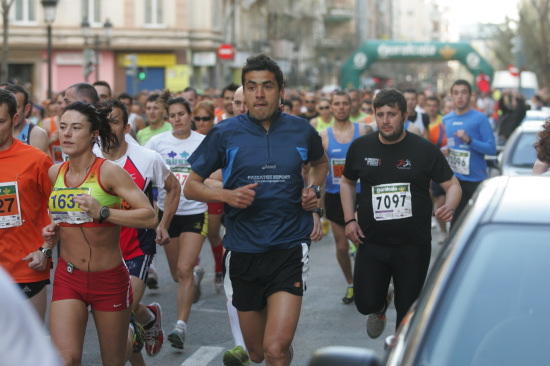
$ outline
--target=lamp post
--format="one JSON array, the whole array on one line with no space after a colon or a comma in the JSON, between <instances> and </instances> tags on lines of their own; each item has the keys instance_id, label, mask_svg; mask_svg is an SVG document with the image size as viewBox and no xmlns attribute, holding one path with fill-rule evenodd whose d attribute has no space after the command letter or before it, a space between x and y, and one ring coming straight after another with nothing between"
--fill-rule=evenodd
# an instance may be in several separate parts
<instances>
[{"instance_id":1,"label":"lamp post","mask_svg":"<svg viewBox=\"0 0 550 366\"><path fill-rule=\"evenodd\" d=\"M40 0L44 10L44 20L47 26L47 80L47 95L48 99L52 99L52 25L55 20L57 3L58 3L58 0Z\"/></svg>"},{"instance_id":2,"label":"lamp post","mask_svg":"<svg viewBox=\"0 0 550 366\"><path fill-rule=\"evenodd\" d=\"M106 20L103 25L104 33L103 39L98 33L94 33L93 38L93 45L92 43L93 51L90 47L89 41L91 34L90 24L85 16L82 21L81 26L85 43L84 56L85 67L84 68L84 75L86 82L88 82L88 78L92 70L92 58L94 59L95 69L95 78L97 82L99 79L99 63L100 49L103 43L104 45L109 46L111 41L113 25L109 19Z\"/></svg>"}]
</instances>

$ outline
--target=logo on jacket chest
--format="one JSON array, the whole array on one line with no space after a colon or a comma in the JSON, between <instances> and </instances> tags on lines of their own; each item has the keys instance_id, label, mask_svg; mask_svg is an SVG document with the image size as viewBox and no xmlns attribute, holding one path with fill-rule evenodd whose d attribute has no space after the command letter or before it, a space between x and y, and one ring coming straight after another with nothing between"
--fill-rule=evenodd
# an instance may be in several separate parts
<instances>
[{"instance_id":1,"label":"logo on jacket chest","mask_svg":"<svg viewBox=\"0 0 550 366\"><path fill-rule=\"evenodd\" d=\"M404 169L409 170L412 168L412 164L411 160L407 159L401 159L397 161L395 165L397 169Z\"/></svg>"},{"instance_id":2,"label":"logo on jacket chest","mask_svg":"<svg viewBox=\"0 0 550 366\"><path fill-rule=\"evenodd\" d=\"M381 159L377 158L373 158L365 157L364 160L366 166L379 167L383 164L382 163Z\"/></svg>"}]
</instances>

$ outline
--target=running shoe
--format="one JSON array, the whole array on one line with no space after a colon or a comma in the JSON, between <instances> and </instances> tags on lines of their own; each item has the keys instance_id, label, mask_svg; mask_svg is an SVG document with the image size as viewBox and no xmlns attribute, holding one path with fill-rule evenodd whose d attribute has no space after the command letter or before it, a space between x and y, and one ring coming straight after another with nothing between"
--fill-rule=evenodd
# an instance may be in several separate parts
<instances>
[{"instance_id":1,"label":"running shoe","mask_svg":"<svg viewBox=\"0 0 550 366\"><path fill-rule=\"evenodd\" d=\"M354 291L353 286L348 286L346 290L345 296L342 298L342 302L345 304L349 304L353 302L354 300Z\"/></svg>"},{"instance_id":2,"label":"running shoe","mask_svg":"<svg viewBox=\"0 0 550 366\"><path fill-rule=\"evenodd\" d=\"M217 294L221 293L223 288L224 283L223 272L216 272L215 275L214 283L215 289Z\"/></svg>"},{"instance_id":3,"label":"running shoe","mask_svg":"<svg viewBox=\"0 0 550 366\"><path fill-rule=\"evenodd\" d=\"M159 288L158 283L158 275L156 269L151 265L149 268L146 284L149 289L157 289Z\"/></svg>"},{"instance_id":4,"label":"running shoe","mask_svg":"<svg viewBox=\"0 0 550 366\"><path fill-rule=\"evenodd\" d=\"M161 307L159 303L155 302L146 307L155 315L155 319L152 324L145 328L145 345L146 353L150 356L154 356L159 353L162 347L164 339L164 334L162 328L162 316Z\"/></svg>"},{"instance_id":5,"label":"running shoe","mask_svg":"<svg viewBox=\"0 0 550 366\"><path fill-rule=\"evenodd\" d=\"M226 351L223 356L223 366L240 366L249 365L249 356L245 349L241 346L238 346Z\"/></svg>"},{"instance_id":6,"label":"running shoe","mask_svg":"<svg viewBox=\"0 0 550 366\"><path fill-rule=\"evenodd\" d=\"M199 266L195 266L194 271L193 269L193 274L196 287L195 298L194 297L193 303L194 303L198 302L201 296L201 282L204 276L205 272L203 268Z\"/></svg>"},{"instance_id":7,"label":"running shoe","mask_svg":"<svg viewBox=\"0 0 550 366\"><path fill-rule=\"evenodd\" d=\"M168 336L167 338L169 342L170 342L172 347L179 349L183 349L184 348L185 336L186 335L184 330L176 326Z\"/></svg>"},{"instance_id":8,"label":"running shoe","mask_svg":"<svg viewBox=\"0 0 550 366\"><path fill-rule=\"evenodd\" d=\"M387 306L390 306L392 303L394 296L394 287L392 283L390 283L388 290L387 296L386 298L386 302Z\"/></svg>"},{"instance_id":9,"label":"running shoe","mask_svg":"<svg viewBox=\"0 0 550 366\"><path fill-rule=\"evenodd\" d=\"M379 337L383 332L385 328L386 324L386 320L385 311L380 313L372 313L367 316L367 323L366 327L368 336L374 339Z\"/></svg>"},{"instance_id":10,"label":"running shoe","mask_svg":"<svg viewBox=\"0 0 550 366\"><path fill-rule=\"evenodd\" d=\"M134 317L132 314L130 321L130 327L132 330L133 334L132 349L134 353L140 353L144 346L145 336L145 332L143 328L139 322L135 321Z\"/></svg>"}]
</instances>

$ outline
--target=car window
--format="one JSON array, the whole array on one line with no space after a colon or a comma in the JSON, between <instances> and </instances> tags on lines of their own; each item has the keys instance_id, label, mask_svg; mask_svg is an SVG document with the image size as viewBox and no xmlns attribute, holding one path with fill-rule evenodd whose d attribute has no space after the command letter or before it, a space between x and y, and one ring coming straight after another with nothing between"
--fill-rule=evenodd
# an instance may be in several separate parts
<instances>
[{"instance_id":1,"label":"car window","mask_svg":"<svg viewBox=\"0 0 550 366\"><path fill-rule=\"evenodd\" d=\"M486 225L478 230L457 264L437 306L416 359L415 365L479 366L484 365L535 365L546 364L550 358L550 348L547 343L550 338L550 240L550 226L509 225Z\"/></svg>"},{"instance_id":2,"label":"car window","mask_svg":"<svg viewBox=\"0 0 550 366\"><path fill-rule=\"evenodd\" d=\"M516 144L514 145L510 160L512 166L517 167L532 167L536 159L536 151L534 145L536 141L537 134L533 132L525 132L520 135L517 140Z\"/></svg>"}]
</instances>

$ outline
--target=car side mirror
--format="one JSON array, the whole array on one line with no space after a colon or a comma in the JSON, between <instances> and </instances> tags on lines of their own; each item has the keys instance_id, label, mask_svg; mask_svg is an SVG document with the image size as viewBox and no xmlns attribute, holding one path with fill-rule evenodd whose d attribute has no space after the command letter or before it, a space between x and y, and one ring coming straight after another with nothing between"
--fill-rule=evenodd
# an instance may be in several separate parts
<instances>
[{"instance_id":1,"label":"car side mirror","mask_svg":"<svg viewBox=\"0 0 550 366\"><path fill-rule=\"evenodd\" d=\"M343 366L381 366L382 363L379 357L371 350L353 347L337 346L332 346L319 349L313 355L308 365L309 366L336 366L334 365Z\"/></svg>"}]
</instances>

